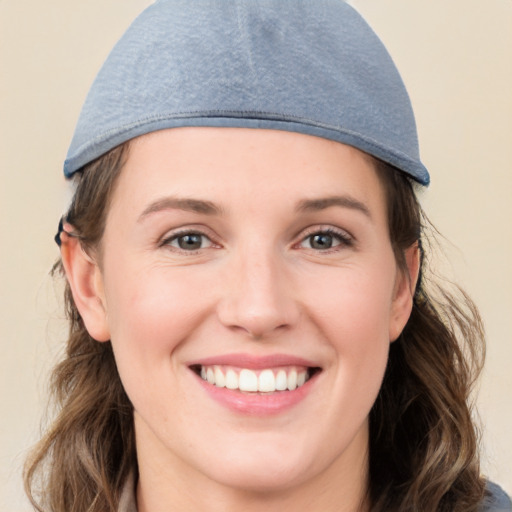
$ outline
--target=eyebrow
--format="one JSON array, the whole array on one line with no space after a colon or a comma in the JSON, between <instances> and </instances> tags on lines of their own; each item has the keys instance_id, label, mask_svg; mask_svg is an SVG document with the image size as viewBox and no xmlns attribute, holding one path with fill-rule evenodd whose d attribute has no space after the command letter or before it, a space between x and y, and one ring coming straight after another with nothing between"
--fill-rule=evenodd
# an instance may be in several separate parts
<instances>
[{"instance_id":1,"label":"eyebrow","mask_svg":"<svg viewBox=\"0 0 512 512\"><path fill-rule=\"evenodd\" d=\"M299 202L296 207L296 210L301 212L308 211L320 211L335 206L357 210L361 212L370 219L372 218L369 208L362 202L348 195L344 195L340 196L331 196L322 198L306 199Z\"/></svg>"},{"instance_id":2,"label":"eyebrow","mask_svg":"<svg viewBox=\"0 0 512 512\"><path fill-rule=\"evenodd\" d=\"M209 215L220 215L224 212L220 207L211 201L188 198L170 197L165 197L152 202L141 214L138 219L139 222L149 215L163 210L174 209ZM358 210L371 219L371 214L369 209L365 204L358 200L347 195L341 196L331 196L323 198L305 199L298 202L296 208L296 212L319 211L336 206Z\"/></svg>"},{"instance_id":3,"label":"eyebrow","mask_svg":"<svg viewBox=\"0 0 512 512\"><path fill-rule=\"evenodd\" d=\"M159 212L164 210L175 209L209 215L222 215L222 209L214 203L209 201L189 198L182 198L170 196L159 199L151 203L141 214L138 219L139 222L149 215L153 213Z\"/></svg>"}]
</instances>

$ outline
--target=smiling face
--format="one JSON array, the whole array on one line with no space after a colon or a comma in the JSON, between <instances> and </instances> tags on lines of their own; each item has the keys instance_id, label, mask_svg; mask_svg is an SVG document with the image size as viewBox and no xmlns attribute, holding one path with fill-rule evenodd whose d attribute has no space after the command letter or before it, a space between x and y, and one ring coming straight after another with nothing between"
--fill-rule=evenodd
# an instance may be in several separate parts
<instances>
[{"instance_id":1,"label":"smiling face","mask_svg":"<svg viewBox=\"0 0 512 512\"><path fill-rule=\"evenodd\" d=\"M324 481L362 492L367 465L368 414L379 390L386 365L389 346L406 324L411 305L409 281L397 268L389 238L384 191L370 157L352 147L310 136L279 131L226 128L182 128L152 133L132 141L129 156L113 194L101 248L99 267L91 266L91 287L97 295L95 309L80 308L90 333L99 340L111 339L122 382L135 410L136 434L141 483L147 475L180 483L177 488L193 481L259 492L297 488Z\"/></svg>"}]
</instances>

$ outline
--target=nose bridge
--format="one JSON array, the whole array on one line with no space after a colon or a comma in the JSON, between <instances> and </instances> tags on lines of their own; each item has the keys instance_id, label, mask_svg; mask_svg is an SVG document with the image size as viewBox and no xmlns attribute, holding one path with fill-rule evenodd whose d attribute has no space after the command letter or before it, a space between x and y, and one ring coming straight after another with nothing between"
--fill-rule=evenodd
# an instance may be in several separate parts
<instances>
[{"instance_id":1,"label":"nose bridge","mask_svg":"<svg viewBox=\"0 0 512 512\"><path fill-rule=\"evenodd\" d=\"M254 338L261 338L272 333L277 329L289 327L296 322L299 312L298 307L294 299L289 274L284 267L285 263L283 258L272 244L268 243L261 244L254 240L247 242L233 254L228 266L223 297L219 306L219 317L222 323L231 328L238 328L248 333Z\"/></svg>"}]
</instances>

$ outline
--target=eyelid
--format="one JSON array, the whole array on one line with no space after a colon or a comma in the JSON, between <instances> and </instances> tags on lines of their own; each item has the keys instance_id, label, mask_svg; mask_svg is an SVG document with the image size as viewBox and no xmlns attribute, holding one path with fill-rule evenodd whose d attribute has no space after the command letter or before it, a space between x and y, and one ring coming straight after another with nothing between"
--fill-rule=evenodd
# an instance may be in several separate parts
<instances>
[{"instance_id":1,"label":"eyelid","mask_svg":"<svg viewBox=\"0 0 512 512\"><path fill-rule=\"evenodd\" d=\"M217 237L208 229L203 226L192 225L190 226L182 226L168 231L161 237L157 241L158 247L167 248L171 248L176 251L192 254L198 251L212 247L220 247L220 244L216 240ZM206 247L195 250L184 250L177 247L171 246L171 242L185 235L196 235L204 237L210 241L211 245Z\"/></svg>"},{"instance_id":2,"label":"eyelid","mask_svg":"<svg viewBox=\"0 0 512 512\"><path fill-rule=\"evenodd\" d=\"M210 229L204 226L192 225L188 225L175 228L168 231L157 240L157 247L170 248L177 252L181 252L190 254L194 254L202 250L213 248L220 248L221 246L215 233ZM313 249L309 249L317 253L328 253L348 247L354 246L356 241L355 237L345 229L331 225L313 225L301 230L295 237L296 242L293 243L293 248L300 248L300 245L309 237L316 234L328 234L337 238L339 242L336 246L323 250ZM182 236L188 235L187 234L199 235L208 239L211 245L194 250L185 250L178 247L171 246L171 242Z\"/></svg>"},{"instance_id":3,"label":"eyelid","mask_svg":"<svg viewBox=\"0 0 512 512\"><path fill-rule=\"evenodd\" d=\"M307 238L317 234L328 234L337 238L340 243L334 247L322 250L310 249L320 253L327 253L338 250L344 247L350 247L354 245L356 241L354 236L344 229L330 225L314 225L316 226L311 226L300 232L298 236L299 240L293 245L300 246Z\"/></svg>"}]
</instances>

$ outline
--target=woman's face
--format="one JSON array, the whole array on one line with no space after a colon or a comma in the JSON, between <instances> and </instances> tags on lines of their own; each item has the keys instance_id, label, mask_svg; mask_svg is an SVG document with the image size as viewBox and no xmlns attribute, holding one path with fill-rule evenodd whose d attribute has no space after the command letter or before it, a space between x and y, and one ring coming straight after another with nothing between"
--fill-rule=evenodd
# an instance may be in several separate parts
<instances>
[{"instance_id":1,"label":"woman's face","mask_svg":"<svg viewBox=\"0 0 512 512\"><path fill-rule=\"evenodd\" d=\"M331 474L351 479L365 475L368 429L368 415L379 390L386 365L389 345L402 330L410 311L410 283L397 268L389 238L384 191L369 157L356 149L316 137L279 131L226 128L181 128L149 134L134 140L113 196L101 249L100 273L96 283L104 313L91 322L111 339L122 382L134 407L138 456L141 472L151 471L184 480L194 478L242 489L263 490L292 488Z\"/></svg>"}]
</instances>

